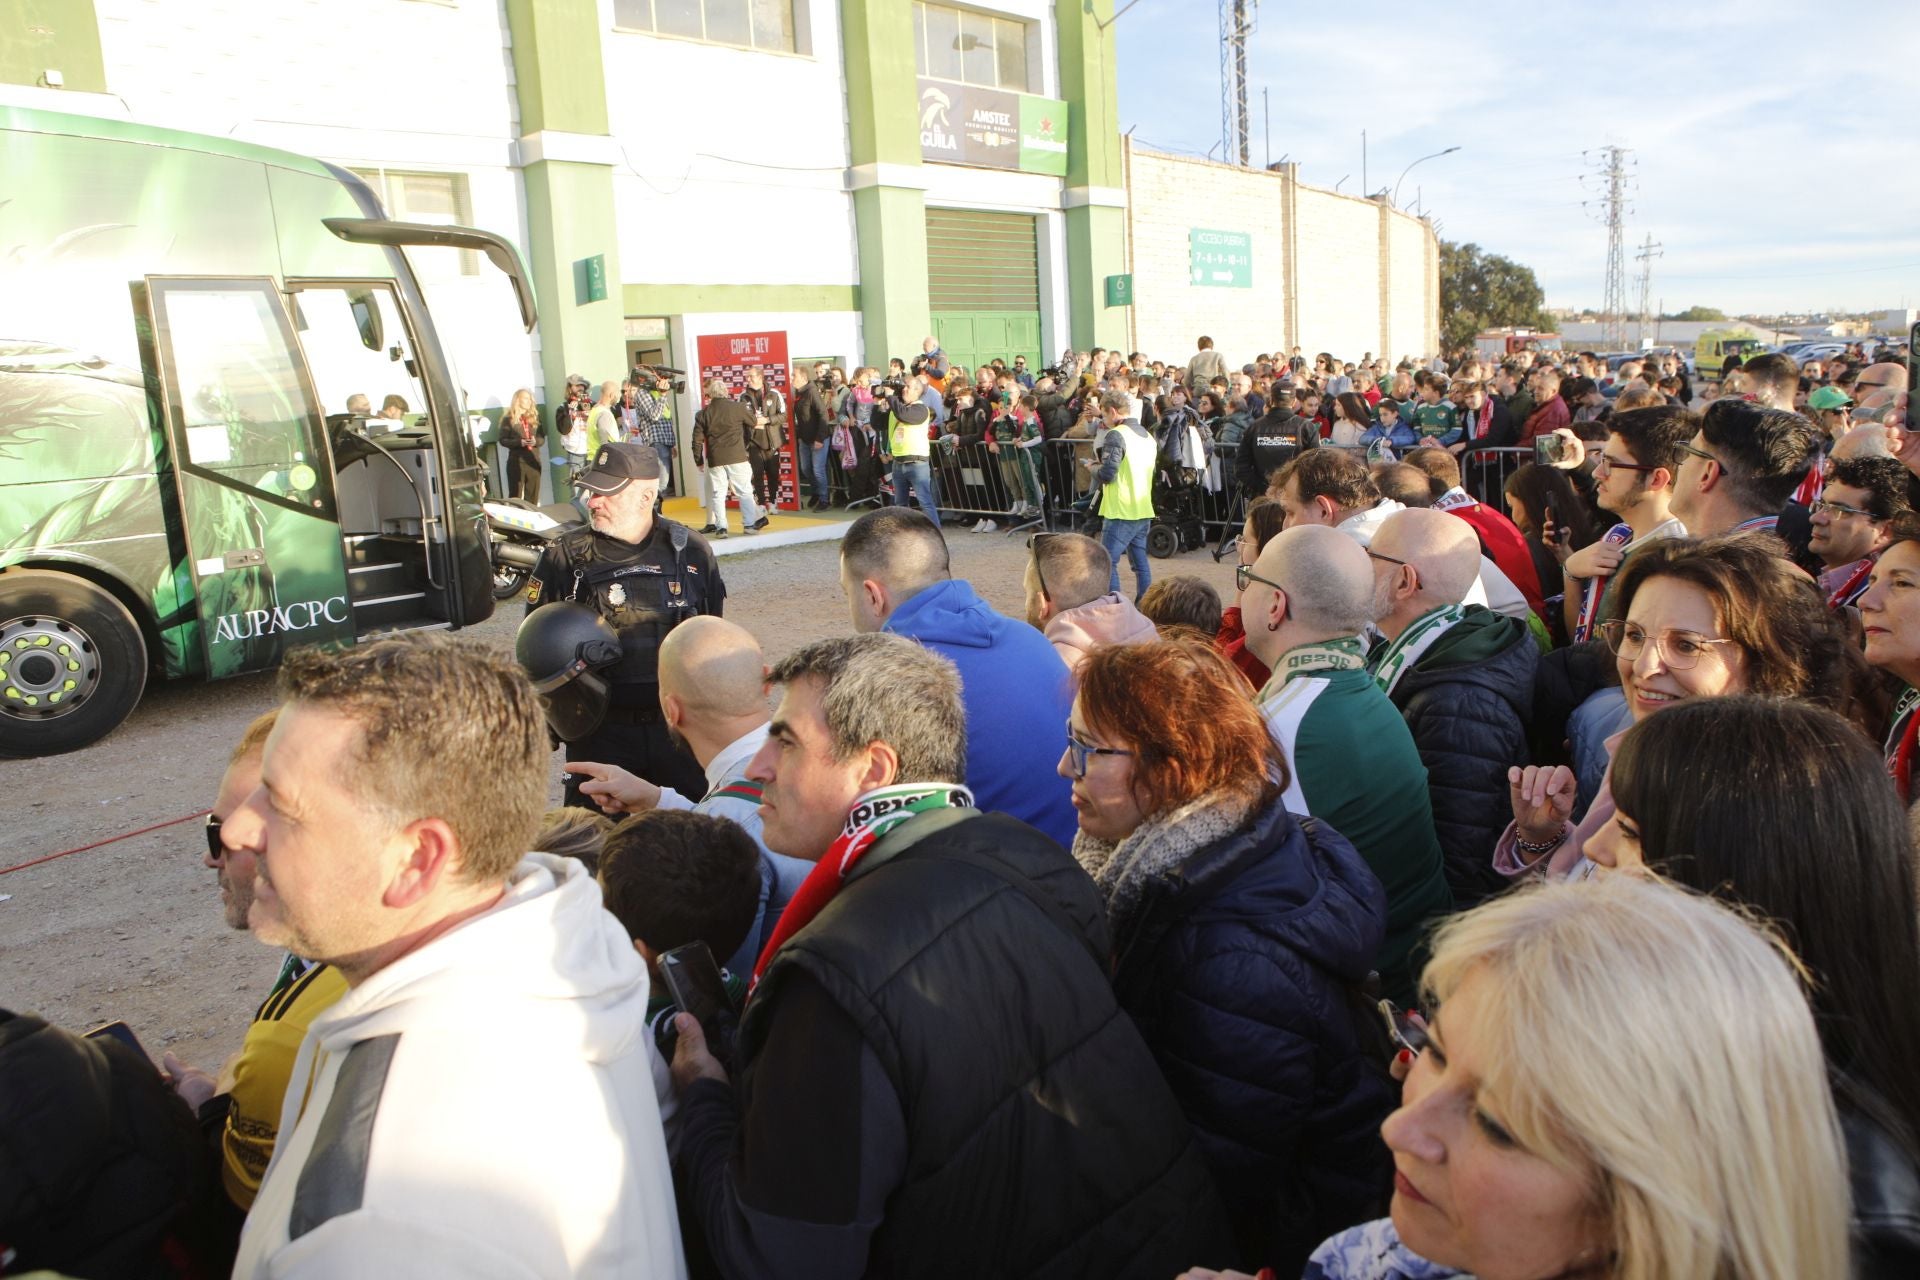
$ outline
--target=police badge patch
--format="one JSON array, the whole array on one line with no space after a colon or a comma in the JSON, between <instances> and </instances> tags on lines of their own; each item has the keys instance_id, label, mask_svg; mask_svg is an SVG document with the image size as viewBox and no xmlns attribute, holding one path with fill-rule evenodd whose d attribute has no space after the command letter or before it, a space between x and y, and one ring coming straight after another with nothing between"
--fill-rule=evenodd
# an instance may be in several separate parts
<instances>
[{"instance_id":1,"label":"police badge patch","mask_svg":"<svg viewBox=\"0 0 1920 1280\"><path fill-rule=\"evenodd\" d=\"M667 584L669 592L674 596L680 596L682 589L681 583L676 579L670 579Z\"/></svg>"},{"instance_id":2,"label":"police badge patch","mask_svg":"<svg viewBox=\"0 0 1920 1280\"><path fill-rule=\"evenodd\" d=\"M535 578L531 582L527 594L527 600L530 605L538 605L542 589L541 579Z\"/></svg>"},{"instance_id":3,"label":"police badge patch","mask_svg":"<svg viewBox=\"0 0 1920 1280\"><path fill-rule=\"evenodd\" d=\"M626 604L627 596L623 586L618 582L614 582L609 587L607 593L608 603L616 608Z\"/></svg>"}]
</instances>

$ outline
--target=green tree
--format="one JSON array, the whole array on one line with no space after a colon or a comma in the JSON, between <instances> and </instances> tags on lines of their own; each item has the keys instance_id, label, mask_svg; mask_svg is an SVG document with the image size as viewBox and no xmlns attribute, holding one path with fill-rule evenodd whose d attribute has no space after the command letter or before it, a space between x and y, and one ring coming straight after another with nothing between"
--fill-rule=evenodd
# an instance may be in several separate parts
<instances>
[{"instance_id":1,"label":"green tree","mask_svg":"<svg viewBox=\"0 0 1920 1280\"><path fill-rule=\"evenodd\" d=\"M1532 269L1498 254L1488 253L1475 244L1460 245L1441 240L1439 265L1442 342L1450 349L1471 345L1476 335L1485 329L1508 326L1552 330L1553 322L1543 311L1544 294Z\"/></svg>"},{"instance_id":2,"label":"green tree","mask_svg":"<svg viewBox=\"0 0 1920 1280\"><path fill-rule=\"evenodd\" d=\"M1722 310L1713 307L1694 305L1679 313L1663 317L1664 319L1685 322L1720 322L1729 319Z\"/></svg>"}]
</instances>

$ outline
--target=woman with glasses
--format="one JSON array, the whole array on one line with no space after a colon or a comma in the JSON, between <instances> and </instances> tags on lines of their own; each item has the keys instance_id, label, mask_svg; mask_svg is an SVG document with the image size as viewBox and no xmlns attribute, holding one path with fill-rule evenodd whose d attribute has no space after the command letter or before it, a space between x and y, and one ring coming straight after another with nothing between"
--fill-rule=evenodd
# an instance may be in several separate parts
<instances>
[{"instance_id":1,"label":"woman with glasses","mask_svg":"<svg viewBox=\"0 0 1920 1280\"><path fill-rule=\"evenodd\" d=\"M1847 1143L1851 1173L1856 1277L1920 1276L1920 1040L1920 1025L1907 1006L1920 981L1920 923L1916 922L1914 854L1902 807L1879 765L1874 746L1846 720L1821 708L1789 700L1737 696L1684 703L1637 725L1623 737L1612 767L1615 815L1586 845L1590 858L1605 868L1650 868L1689 888L1748 906L1780 927L1811 975L1810 997Z\"/></svg>"},{"instance_id":2,"label":"woman with glasses","mask_svg":"<svg viewBox=\"0 0 1920 1280\"><path fill-rule=\"evenodd\" d=\"M1286 512L1279 501L1261 496L1249 505L1242 531L1236 543L1239 567L1249 567L1255 564L1265 543L1283 529ZM1256 690L1264 687L1271 674L1266 665L1246 647L1246 636L1238 603L1223 609L1221 624L1214 641L1217 648L1246 678Z\"/></svg>"},{"instance_id":3,"label":"woman with glasses","mask_svg":"<svg viewBox=\"0 0 1920 1280\"><path fill-rule=\"evenodd\" d=\"M1349 842L1321 824L1292 817L1280 802L1288 767L1238 674L1204 642L1169 640L1097 649L1084 666L1058 771L1070 780L1080 829L1072 850L1105 898L1114 950L1114 986L1179 1098L1228 1205L1243 1266L1270 1264L1294 1276L1317 1241L1380 1212L1390 1172L1377 1127L1392 1106L1384 1039L1359 991L1386 931L1386 892Z\"/></svg>"},{"instance_id":4,"label":"woman with glasses","mask_svg":"<svg viewBox=\"0 0 1920 1280\"><path fill-rule=\"evenodd\" d=\"M1599 628L1613 654L1631 720L1636 723L1678 702L1747 692L1812 700L1848 715L1864 730L1877 716L1868 677L1843 628L1812 582L1781 555L1778 540L1758 532L1703 540L1667 538L1649 544L1635 554L1619 577L1612 618ZM1509 877L1540 870L1551 877L1585 878L1594 868L1583 852L1586 842L1613 818L1615 806L1607 776L1580 823L1572 822L1577 780L1566 766L1531 766L1509 770L1513 822L1495 847L1494 866ZM1610 759L1623 735L1615 734L1604 745Z\"/></svg>"}]
</instances>

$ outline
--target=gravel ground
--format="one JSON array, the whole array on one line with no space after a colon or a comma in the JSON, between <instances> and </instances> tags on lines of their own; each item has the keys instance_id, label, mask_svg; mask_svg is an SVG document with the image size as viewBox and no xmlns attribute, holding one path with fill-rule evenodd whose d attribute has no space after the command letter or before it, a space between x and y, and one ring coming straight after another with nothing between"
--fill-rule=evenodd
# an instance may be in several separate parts
<instances>
[{"instance_id":1,"label":"gravel ground","mask_svg":"<svg viewBox=\"0 0 1920 1280\"><path fill-rule=\"evenodd\" d=\"M0 1007L36 1012L76 1030L115 1018L126 1020L156 1058L164 1048L210 1068L237 1048L248 1021L278 968L279 955L224 927L213 877L200 863L204 838L195 819L0 877L0 969ZM83 751L48 759L0 762L0 868L205 811L215 794L229 748L247 723L275 702L272 676L253 675L210 684L186 683L151 688L131 719L108 738ZM729 591L727 616L753 630L772 660L810 640L847 632L847 610L838 585L837 545L828 543L753 552L721 563ZM950 524L955 575L967 577L995 607L1015 617L1022 615L1021 581L1026 555L1021 538L972 533ZM1198 574L1231 600L1232 561L1217 566L1205 549L1153 564L1155 575ZM509 648L523 611L513 603L468 634ZM556 752L552 795L561 794Z\"/></svg>"}]
</instances>

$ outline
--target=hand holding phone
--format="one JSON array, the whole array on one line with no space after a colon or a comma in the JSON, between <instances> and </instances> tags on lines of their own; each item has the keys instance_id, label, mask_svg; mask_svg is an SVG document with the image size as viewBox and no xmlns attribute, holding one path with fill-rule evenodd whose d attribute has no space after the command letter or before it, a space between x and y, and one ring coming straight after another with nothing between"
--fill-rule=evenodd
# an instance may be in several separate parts
<instances>
[{"instance_id":1,"label":"hand holding phone","mask_svg":"<svg viewBox=\"0 0 1920 1280\"><path fill-rule=\"evenodd\" d=\"M154 1065L152 1060L127 1023L123 1020L116 1020L95 1027L85 1032L84 1037L91 1039L103 1038L116 1040L132 1050L150 1065Z\"/></svg>"},{"instance_id":2,"label":"hand holding phone","mask_svg":"<svg viewBox=\"0 0 1920 1280\"><path fill-rule=\"evenodd\" d=\"M730 1072L738 1022L725 988L724 980L710 950L704 942L695 942L660 954L658 962L661 977L677 1006L700 1023L710 1054Z\"/></svg>"}]
</instances>

